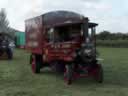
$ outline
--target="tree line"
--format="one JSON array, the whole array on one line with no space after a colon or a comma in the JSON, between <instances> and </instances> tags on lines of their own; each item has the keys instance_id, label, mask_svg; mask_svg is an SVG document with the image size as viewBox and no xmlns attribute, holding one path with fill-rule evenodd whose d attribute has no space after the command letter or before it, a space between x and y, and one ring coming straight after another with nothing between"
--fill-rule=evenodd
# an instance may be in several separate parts
<instances>
[{"instance_id":1,"label":"tree line","mask_svg":"<svg viewBox=\"0 0 128 96\"><path fill-rule=\"evenodd\" d=\"M128 40L128 33L123 33L119 32L115 33L112 33L108 31L102 31L104 32L100 32L99 34L96 34L97 39L100 40Z\"/></svg>"},{"instance_id":2,"label":"tree line","mask_svg":"<svg viewBox=\"0 0 128 96\"><path fill-rule=\"evenodd\" d=\"M97 34L96 33L97 43L98 46L113 47L128 47L128 33L123 33L119 32L115 33L112 33L108 31L105 31L101 32Z\"/></svg>"}]
</instances>

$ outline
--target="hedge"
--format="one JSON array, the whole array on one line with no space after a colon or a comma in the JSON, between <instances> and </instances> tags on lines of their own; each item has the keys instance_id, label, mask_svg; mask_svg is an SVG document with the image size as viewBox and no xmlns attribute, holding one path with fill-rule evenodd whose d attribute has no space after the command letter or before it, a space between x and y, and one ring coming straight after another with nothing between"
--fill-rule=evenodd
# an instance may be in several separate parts
<instances>
[{"instance_id":1,"label":"hedge","mask_svg":"<svg viewBox=\"0 0 128 96\"><path fill-rule=\"evenodd\" d=\"M128 48L128 40L97 40L97 46L108 47L124 47Z\"/></svg>"}]
</instances>

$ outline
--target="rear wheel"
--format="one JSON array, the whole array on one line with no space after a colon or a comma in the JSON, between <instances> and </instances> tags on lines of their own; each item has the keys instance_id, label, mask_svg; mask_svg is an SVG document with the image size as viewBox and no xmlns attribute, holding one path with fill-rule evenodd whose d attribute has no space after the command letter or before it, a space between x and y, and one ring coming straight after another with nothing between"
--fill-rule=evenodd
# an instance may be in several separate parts
<instances>
[{"instance_id":1,"label":"rear wheel","mask_svg":"<svg viewBox=\"0 0 128 96\"><path fill-rule=\"evenodd\" d=\"M97 82L102 83L103 81L103 69L101 65L102 64L98 64L98 68L97 69L94 77Z\"/></svg>"},{"instance_id":2,"label":"rear wheel","mask_svg":"<svg viewBox=\"0 0 128 96\"><path fill-rule=\"evenodd\" d=\"M30 57L29 61L30 59L29 64L32 64L32 55L30 55Z\"/></svg>"},{"instance_id":3,"label":"rear wheel","mask_svg":"<svg viewBox=\"0 0 128 96\"><path fill-rule=\"evenodd\" d=\"M41 69L40 65L41 67L41 63L37 55L32 55L32 60L31 65L33 73L40 73L40 67Z\"/></svg>"},{"instance_id":4,"label":"rear wheel","mask_svg":"<svg viewBox=\"0 0 128 96\"><path fill-rule=\"evenodd\" d=\"M69 85L72 84L73 76L73 65L71 64L69 64L65 66L64 78L66 83Z\"/></svg>"}]
</instances>

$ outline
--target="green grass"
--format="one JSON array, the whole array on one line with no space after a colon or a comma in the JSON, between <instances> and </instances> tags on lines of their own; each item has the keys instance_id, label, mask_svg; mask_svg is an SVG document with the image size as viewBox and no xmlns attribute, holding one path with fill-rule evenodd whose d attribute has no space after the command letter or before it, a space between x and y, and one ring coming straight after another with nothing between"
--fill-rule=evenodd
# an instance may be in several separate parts
<instances>
[{"instance_id":1,"label":"green grass","mask_svg":"<svg viewBox=\"0 0 128 96\"><path fill-rule=\"evenodd\" d=\"M101 56L99 56L105 60L101 62L103 66L104 70L104 82L103 84L99 84L93 80L88 78L84 78L74 81L74 82L71 86L67 86L64 82L63 80L63 76L61 76L51 72L42 71L41 74L37 75L33 74L31 71L30 65L28 64L29 60L29 55L30 54L25 51L21 50L15 50L14 58L12 61L2 60L0 62L0 96L122 96L128 96L128 49L126 48L98 48L99 52Z\"/></svg>"}]
</instances>

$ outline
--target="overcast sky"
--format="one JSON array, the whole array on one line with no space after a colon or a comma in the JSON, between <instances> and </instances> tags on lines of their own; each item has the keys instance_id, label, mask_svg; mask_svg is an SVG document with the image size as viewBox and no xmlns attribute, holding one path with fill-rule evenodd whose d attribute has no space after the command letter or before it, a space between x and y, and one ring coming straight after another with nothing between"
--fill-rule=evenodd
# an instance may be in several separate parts
<instances>
[{"instance_id":1,"label":"overcast sky","mask_svg":"<svg viewBox=\"0 0 128 96\"><path fill-rule=\"evenodd\" d=\"M99 32L103 30L108 30L112 32L128 32L128 22L127 24L128 18L128 8L127 3L128 5L128 0L0 0L0 8L6 8L7 14L7 16L10 22L10 26L14 28L19 30L24 31L24 20L31 17L40 15L46 12L52 11L55 10L67 10L77 12L84 15L85 16L89 17L91 22L92 21L100 24L97 29L98 29L97 32Z\"/></svg>"}]
</instances>

